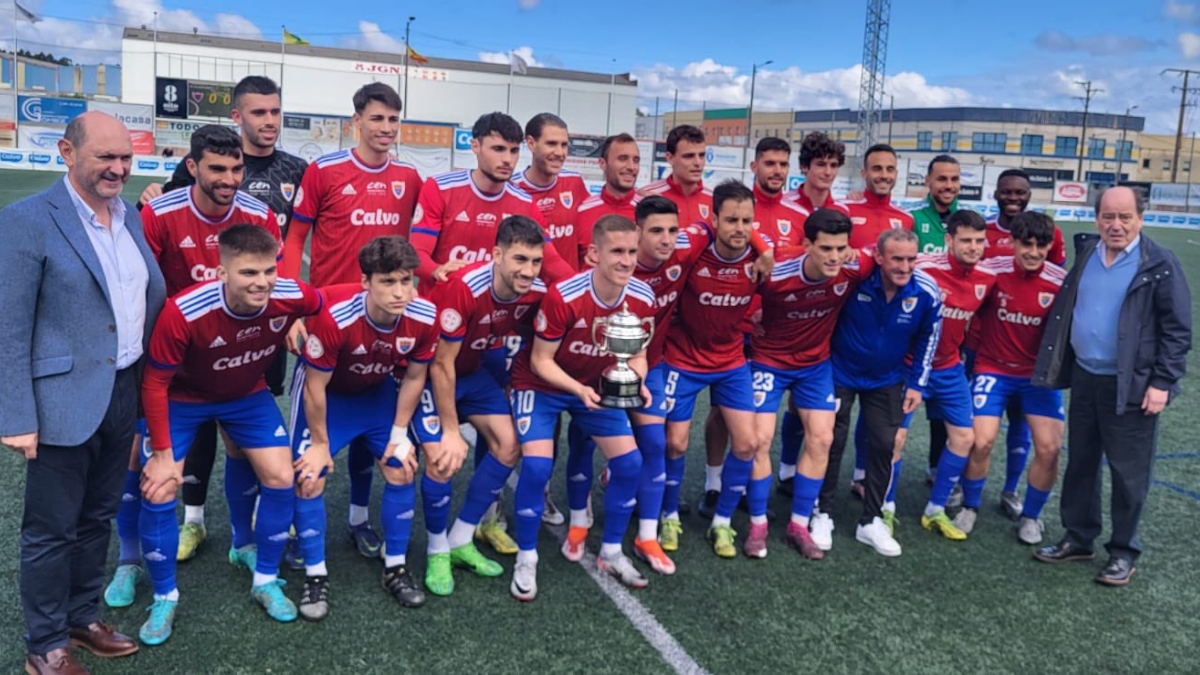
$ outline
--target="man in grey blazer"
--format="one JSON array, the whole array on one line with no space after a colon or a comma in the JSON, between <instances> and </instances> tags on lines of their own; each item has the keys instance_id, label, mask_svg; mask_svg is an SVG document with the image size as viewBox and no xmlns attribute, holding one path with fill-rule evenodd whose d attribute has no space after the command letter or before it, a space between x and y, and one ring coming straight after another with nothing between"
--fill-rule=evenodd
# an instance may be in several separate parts
<instances>
[{"instance_id":1,"label":"man in grey blazer","mask_svg":"<svg viewBox=\"0 0 1200 675\"><path fill-rule=\"evenodd\" d=\"M138 418L139 367L153 324L165 301L165 284L146 243L137 211L119 196L129 176L133 152L128 130L112 116L92 111L72 120L58 146L68 168L67 176L47 190L0 210L0 305L5 306L5 320L0 323L0 380L7 391L0 407L0 442L26 458L26 489L21 538L21 591L28 653L25 668L30 673L88 673L69 648L74 644L103 657L125 656L136 651L138 645L99 620L99 602L110 535Z\"/></svg>"}]
</instances>

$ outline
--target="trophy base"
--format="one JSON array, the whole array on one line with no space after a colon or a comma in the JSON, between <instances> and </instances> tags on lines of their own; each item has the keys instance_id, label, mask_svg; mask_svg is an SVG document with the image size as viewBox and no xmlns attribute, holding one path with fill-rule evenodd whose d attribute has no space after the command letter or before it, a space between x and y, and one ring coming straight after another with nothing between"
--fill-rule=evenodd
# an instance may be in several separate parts
<instances>
[{"instance_id":1,"label":"trophy base","mask_svg":"<svg viewBox=\"0 0 1200 675\"><path fill-rule=\"evenodd\" d=\"M610 379L601 378L600 384L601 406L609 408L628 409L645 407L645 400L640 394L642 382L640 378L627 381L614 381Z\"/></svg>"},{"instance_id":2,"label":"trophy base","mask_svg":"<svg viewBox=\"0 0 1200 675\"><path fill-rule=\"evenodd\" d=\"M645 406L645 400L639 395L634 397L601 396L600 405L604 407L620 409L639 409Z\"/></svg>"}]
</instances>

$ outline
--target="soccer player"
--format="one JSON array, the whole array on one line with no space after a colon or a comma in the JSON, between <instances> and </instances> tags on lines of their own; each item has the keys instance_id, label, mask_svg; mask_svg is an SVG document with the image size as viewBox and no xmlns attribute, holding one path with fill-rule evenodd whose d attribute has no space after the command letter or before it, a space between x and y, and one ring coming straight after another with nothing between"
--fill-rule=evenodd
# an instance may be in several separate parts
<instances>
[{"instance_id":1,"label":"soccer player","mask_svg":"<svg viewBox=\"0 0 1200 675\"><path fill-rule=\"evenodd\" d=\"M952 156L943 154L933 158L928 166L925 181L928 191L926 207L912 212L914 223L913 231L917 234L920 253L934 253L943 252L945 245L945 223L951 214L959 209L958 198L961 188L961 168L958 161Z\"/></svg>"},{"instance_id":2,"label":"soccer player","mask_svg":"<svg viewBox=\"0 0 1200 675\"><path fill-rule=\"evenodd\" d=\"M832 195L831 189L841 167L845 162L845 147L842 142L836 141L823 132L814 132L807 135L802 141L798 159L799 167L806 180L796 190L788 193L785 198L796 203L807 212L811 213L821 208L835 208L849 214L848 208L844 202L835 199Z\"/></svg>"},{"instance_id":3,"label":"soccer player","mask_svg":"<svg viewBox=\"0 0 1200 675\"><path fill-rule=\"evenodd\" d=\"M542 227L528 216L513 215L500 222L491 259L477 262L451 274L448 280L436 287L434 295L439 308L440 336L415 433L426 452L426 470L422 482L422 496L428 540L428 559L425 581L429 591L440 596L452 595L455 584L451 567L465 567L483 577L499 577L504 568L482 556L471 540L482 518L504 486L520 456L510 408L502 386L482 364L484 356L503 343L507 335L532 332L532 319L547 291L539 276L546 242ZM451 481L464 462L468 449L458 426L465 421L475 428L486 442L477 448L484 453L471 479L459 516L450 527Z\"/></svg>"},{"instance_id":4,"label":"soccer player","mask_svg":"<svg viewBox=\"0 0 1200 675\"><path fill-rule=\"evenodd\" d=\"M1047 215L1026 211L1016 216L1010 223L1015 256L988 261L996 274L996 283L978 314L980 340L975 360L973 392L975 441L963 482L964 508L955 518L955 525L968 534L974 526L989 468L989 455L998 432L1001 414L1012 399L1019 399L1032 435L1034 454L1027 480L1027 491L1017 530L1018 540L1031 546L1041 542L1043 529L1040 513L1056 481L1065 418L1061 392L1034 386L1030 382L1046 318L1065 277L1064 269L1045 260L1053 242L1055 225Z\"/></svg>"},{"instance_id":5,"label":"soccer player","mask_svg":"<svg viewBox=\"0 0 1200 675\"><path fill-rule=\"evenodd\" d=\"M837 209L821 209L804 220L803 254L776 265L768 281L761 286L763 331L752 336L750 352L758 445L755 462L769 464L769 453L783 392L789 391L804 428L805 450L795 470L792 516L785 533L785 542L806 558L818 560L832 547L832 528L828 516L812 515L825 473L834 431L836 404L829 344L842 306L851 297L861 280L873 270L874 262L864 255L854 262L843 264L852 227L849 218Z\"/></svg>"},{"instance_id":6,"label":"soccer player","mask_svg":"<svg viewBox=\"0 0 1200 675\"><path fill-rule=\"evenodd\" d=\"M326 511L323 496L327 472L333 470L333 456L351 441L361 440L377 462L385 480L381 511L384 538L382 586L404 607L420 607L426 600L407 568L406 556L416 496L417 458L407 431L424 390L428 368L436 346L435 305L415 295L416 252L402 236L385 236L370 241L358 254L362 280L357 284L339 284L322 289L328 308L306 322L302 357L292 382L291 434L296 482L295 528L307 575L298 611L306 620L323 620L329 611L329 583L325 552ZM393 372L401 379L398 389Z\"/></svg>"},{"instance_id":7,"label":"soccer player","mask_svg":"<svg viewBox=\"0 0 1200 675\"><path fill-rule=\"evenodd\" d=\"M998 214L987 219L987 245L984 252L984 259L1015 255L1011 227L1012 219L1027 210L1031 199L1031 186L1028 174L1020 169L1007 169L1000 174L997 181L994 197L999 207ZM1054 237L1046 260L1060 267L1066 264L1065 248L1061 230L1055 226Z\"/></svg>"},{"instance_id":8,"label":"soccer player","mask_svg":"<svg viewBox=\"0 0 1200 675\"><path fill-rule=\"evenodd\" d=\"M795 201L786 199L784 190L786 186L791 152L791 145L783 139L768 137L760 140L755 149L755 157L750 166L754 179L753 191L754 197L754 228L775 250L777 255L800 244L804 237L802 226L807 213Z\"/></svg>"},{"instance_id":9,"label":"soccer player","mask_svg":"<svg viewBox=\"0 0 1200 675\"><path fill-rule=\"evenodd\" d=\"M668 133L666 141L666 158L671 167L671 172L666 178L649 183L639 191L640 196L660 195L672 200L679 209L681 223L689 224L700 221L710 224L713 215L712 204L712 191L703 185L703 174L706 162L706 139L703 130L691 125L681 125L674 128Z\"/></svg>"},{"instance_id":10,"label":"soccer player","mask_svg":"<svg viewBox=\"0 0 1200 675\"><path fill-rule=\"evenodd\" d=\"M897 178L897 156L895 150L887 144L876 144L866 151L861 175L867 186L859 199L845 201L853 226L850 239L850 247L859 249L874 245L886 229L913 229L914 218L891 203L891 197Z\"/></svg>"},{"instance_id":11,"label":"soccer player","mask_svg":"<svg viewBox=\"0 0 1200 675\"><path fill-rule=\"evenodd\" d=\"M591 194L578 172L563 169L570 142L567 125L560 117L551 113L540 113L529 120L525 127L525 142L532 155L532 162L526 170L513 178L513 182L530 196L541 213L559 254L575 270L580 269L577 220L577 210Z\"/></svg>"},{"instance_id":12,"label":"soccer player","mask_svg":"<svg viewBox=\"0 0 1200 675\"><path fill-rule=\"evenodd\" d=\"M832 342L832 349L837 415L826 475L819 496L821 512L831 514L841 458L848 434L852 406L856 397L861 398L869 444L863 512L856 531L856 540L872 547L879 554L891 557L900 555L902 550L882 518L882 507L891 478L891 465L896 433L905 415L919 406L928 378L941 328L939 289L926 273L914 269L917 258L917 236L905 229L888 229L881 235L875 255L879 268L867 277L843 309ZM910 354L911 364L905 365Z\"/></svg>"},{"instance_id":13,"label":"soccer player","mask_svg":"<svg viewBox=\"0 0 1200 675\"><path fill-rule=\"evenodd\" d=\"M175 495L182 481L183 459L199 424L216 419L235 443L227 447L226 491L232 528L231 564L255 570L250 596L274 619L286 622L296 619L296 607L284 594L277 574L294 508L293 478L287 431L281 414L265 384L264 375L272 356L282 347L289 323L299 316L315 315L323 304L319 293L300 282L277 278L278 240L260 226L236 225L218 234L221 259L216 280L193 286L168 301L149 341L149 360L142 387L142 399L151 442L142 455L142 509L139 522L142 550L154 588L155 601L139 636L148 645L162 644L171 634L179 598L175 575L179 528L175 515ZM251 528L257 496L257 523Z\"/></svg>"},{"instance_id":14,"label":"soccer player","mask_svg":"<svg viewBox=\"0 0 1200 675\"><path fill-rule=\"evenodd\" d=\"M598 162L604 176L604 184L599 194L588 197L579 207L576 230L581 264L592 265L583 259L591 240L591 229L598 220L605 215L616 214L632 220L635 216L635 207L641 197L634 191L640 167L640 153L636 140L626 132L605 138L601 146L601 156Z\"/></svg>"},{"instance_id":15,"label":"soccer player","mask_svg":"<svg viewBox=\"0 0 1200 675\"><path fill-rule=\"evenodd\" d=\"M633 277L638 251L638 233L635 223L614 214L601 219L593 229L595 268L553 285L536 317L534 343L522 349L514 366L511 401L523 462L515 499L518 551L510 591L517 600L532 601L537 595L537 537L544 506L544 491L551 473L555 423L560 413L567 410L609 461L610 479L605 496L605 526L597 568L630 587L641 588L649 583L622 551L622 539L636 500L642 461L625 411L600 407L599 380L604 370L615 363L615 357L593 342L592 330L597 318L607 317L625 308L640 318L652 318L655 313L655 296L647 285ZM652 403L644 382L647 370L644 350L629 360L629 366L643 378L640 396Z\"/></svg>"}]
</instances>

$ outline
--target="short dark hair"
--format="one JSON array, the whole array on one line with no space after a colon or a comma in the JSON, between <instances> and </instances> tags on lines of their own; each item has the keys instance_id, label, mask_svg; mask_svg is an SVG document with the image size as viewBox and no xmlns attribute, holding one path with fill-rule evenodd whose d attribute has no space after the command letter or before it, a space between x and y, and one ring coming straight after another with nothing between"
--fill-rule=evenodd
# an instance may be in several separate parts
<instances>
[{"instance_id":1,"label":"short dark hair","mask_svg":"<svg viewBox=\"0 0 1200 675\"><path fill-rule=\"evenodd\" d=\"M888 242L895 241L901 243L908 242L919 243L917 235L911 230L900 228L890 228L883 231L878 238L877 247L877 251L882 255Z\"/></svg>"},{"instance_id":2,"label":"short dark hair","mask_svg":"<svg viewBox=\"0 0 1200 675\"><path fill-rule=\"evenodd\" d=\"M635 208L635 214L636 224L639 226L643 225L646 219L653 215L674 215L678 217L679 213L678 207L674 202L667 198L659 195L651 195L638 202Z\"/></svg>"},{"instance_id":3,"label":"short dark hair","mask_svg":"<svg viewBox=\"0 0 1200 675\"><path fill-rule=\"evenodd\" d=\"M959 164L958 160L951 156L946 154L942 154L934 157L928 164L926 175L931 174L935 165L939 163L946 163L958 165Z\"/></svg>"},{"instance_id":4,"label":"short dark hair","mask_svg":"<svg viewBox=\"0 0 1200 675\"><path fill-rule=\"evenodd\" d=\"M77 150L82 146L86 139L86 134L85 121L82 115L75 117L68 123L63 135L63 137L71 146Z\"/></svg>"},{"instance_id":5,"label":"short dark hair","mask_svg":"<svg viewBox=\"0 0 1200 675\"><path fill-rule=\"evenodd\" d=\"M280 247L279 241L265 229L257 225L243 223L234 225L219 233L218 238L220 257L232 257L244 254L259 255L277 255Z\"/></svg>"},{"instance_id":6,"label":"short dark hair","mask_svg":"<svg viewBox=\"0 0 1200 675\"><path fill-rule=\"evenodd\" d=\"M726 201L742 202L747 200L754 204L754 195L750 188L737 179L731 178L718 184L713 190L712 199L714 220L716 215L721 212L721 208Z\"/></svg>"},{"instance_id":7,"label":"short dark hair","mask_svg":"<svg viewBox=\"0 0 1200 675\"><path fill-rule=\"evenodd\" d=\"M203 126L194 132L190 140L190 148L189 157L198 164L202 158L205 151L221 156L237 158L242 155L242 142L238 133L229 127L213 124Z\"/></svg>"},{"instance_id":8,"label":"short dark hair","mask_svg":"<svg viewBox=\"0 0 1200 675\"><path fill-rule=\"evenodd\" d=\"M532 117L527 123L524 131L526 137L533 137L535 140L540 138L546 125L560 128L566 131L568 128L567 124L560 116L547 112L543 112Z\"/></svg>"},{"instance_id":9,"label":"short dark hair","mask_svg":"<svg viewBox=\"0 0 1200 675\"><path fill-rule=\"evenodd\" d=\"M533 247L545 246L546 240L542 227L530 217L521 215L512 215L503 219L497 228L496 245L505 248L515 244L521 244Z\"/></svg>"},{"instance_id":10,"label":"short dark hair","mask_svg":"<svg viewBox=\"0 0 1200 675\"><path fill-rule=\"evenodd\" d=\"M361 272L370 279L375 274L385 275L400 271L415 271L421 262L413 246L401 235L375 237L361 248L358 254L358 261Z\"/></svg>"},{"instance_id":11,"label":"short dark hair","mask_svg":"<svg viewBox=\"0 0 1200 675\"><path fill-rule=\"evenodd\" d=\"M986 231L987 225L986 221L980 214L973 210L969 209L960 209L950 214L947 219L945 225L946 232L955 237L958 230L965 228L979 232Z\"/></svg>"},{"instance_id":12,"label":"short dark hair","mask_svg":"<svg viewBox=\"0 0 1200 675\"><path fill-rule=\"evenodd\" d=\"M804 237L811 242L815 242L819 234L823 233L833 235L845 234L849 235L852 229L852 223L848 215L838 210L829 208L823 208L818 210L806 219L804 225Z\"/></svg>"},{"instance_id":13,"label":"short dark hair","mask_svg":"<svg viewBox=\"0 0 1200 675\"><path fill-rule=\"evenodd\" d=\"M997 178L997 185L1003 180L1007 178L1014 177L1024 179L1027 183L1031 182L1029 174L1022 169L1014 168L1010 168L1001 172Z\"/></svg>"},{"instance_id":14,"label":"short dark hair","mask_svg":"<svg viewBox=\"0 0 1200 675\"><path fill-rule=\"evenodd\" d=\"M1025 211L1014 217L1011 221L1009 227L1013 240L1025 243L1033 240L1040 246L1047 246L1053 241L1056 226L1052 218L1043 213L1032 211Z\"/></svg>"},{"instance_id":15,"label":"short dark hair","mask_svg":"<svg viewBox=\"0 0 1200 675\"><path fill-rule=\"evenodd\" d=\"M356 114L361 114L371 101L378 102L393 110L398 112L402 110L402 102L400 96L390 85L380 82L373 82L363 86L354 93L352 101Z\"/></svg>"},{"instance_id":16,"label":"short dark hair","mask_svg":"<svg viewBox=\"0 0 1200 675\"><path fill-rule=\"evenodd\" d=\"M799 167L805 169L811 166L812 161L821 158L832 157L837 159L839 165L845 164L845 146L842 142L833 140L829 135L819 131L808 134L802 141L799 154Z\"/></svg>"},{"instance_id":17,"label":"short dark hair","mask_svg":"<svg viewBox=\"0 0 1200 675\"><path fill-rule=\"evenodd\" d=\"M597 244L604 237L610 233L619 232L637 232L637 227L634 222L623 216L616 214L611 214L600 217L593 227L592 236L592 243Z\"/></svg>"},{"instance_id":18,"label":"short dark hair","mask_svg":"<svg viewBox=\"0 0 1200 675\"><path fill-rule=\"evenodd\" d=\"M766 152L779 151L786 152L790 157L791 151L791 146L789 142L783 139L776 137L765 137L758 142L755 151L755 161L759 158Z\"/></svg>"},{"instance_id":19,"label":"short dark hair","mask_svg":"<svg viewBox=\"0 0 1200 675\"><path fill-rule=\"evenodd\" d=\"M607 160L607 155L608 151L613 144L620 143L636 143L636 139L628 133L623 132L621 133L609 136L604 139L600 147L600 157Z\"/></svg>"},{"instance_id":20,"label":"short dark hair","mask_svg":"<svg viewBox=\"0 0 1200 675\"><path fill-rule=\"evenodd\" d=\"M505 141L511 143L520 143L524 137L521 126L513 117L501 112L493 112L482 115L477 119L472 128L472 139L481 140L494 133L498 135Z\"/></svg>"},{"instance_id":21,"label":"short dark hair","mask_svg":"<svg viewBox=\"0 0 1200 675\"><path fill-rule=\"evenodd\" d=\"M863 157L865 161L872 154L878 152L885 152L893 155L894 158L898 156L894 148L890 145L886 143L876 143L867 149Z\"/></svg>"},{"instance_id":22,"label":"short dark hair","mask_svg":"<svg viewBox=\"0 0 1200 675\"><path fill-rule=\"evenodd\" d=\"M1135 207L1136 211L1139 216L1144 214L1146 209L1146 203L1145 196L1142 191L1135 188L1129 187L1134 196L1135 202ZM1101 204L1104 194L1115 187L1125 187L1123 186L1109 186L1097 191L1094 203L1094 209L1098 216L1100 210Z\"/></svg>"},{"instance_id":23,"label":"short dark hair","mask_svg":"<svg viewBox=\"0 0 1200 675\"><path fill-rule=\"evenodd\" d=\"M670 130L666 139L666 153L675 154L679 142L682 140L697 144L706 144L706 138L704 132L698 127L691 125L679 125Z\"/></svg>"},{"instance_id":24,"label":"short dark hair","mask_svg":"<svg viewBox=\"0 0 1200 675\"><path fill-rule=\"evenodd\" d=\"M279 95L280 91L278 85L268 77L253 75L244 78L238 82L233 91L232 98L232 107L236 109L240 107L242 97L248 94L263 95L267 96L272 95Z\"/></svg>"}]
</instances>

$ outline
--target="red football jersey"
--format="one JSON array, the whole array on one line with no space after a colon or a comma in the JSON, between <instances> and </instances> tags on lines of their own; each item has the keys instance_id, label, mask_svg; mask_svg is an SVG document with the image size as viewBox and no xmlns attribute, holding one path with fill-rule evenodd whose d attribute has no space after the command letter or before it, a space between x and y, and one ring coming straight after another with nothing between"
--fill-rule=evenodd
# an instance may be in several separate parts
<instances>
[{"instance_id":1,"label":"red football jersey","mask_svg":"<svg viewBox=\"0 0 1200 675\"><path fill-rule=\"evenodd\" d=\"M992 216L987 219L987 242L983 256L987 259L1014 255L1013 241L1010 231L999 224L997 216ZM1060 266L1065 265L1066 261L1065 247L1061 229L1056 226L1054 232L1054 237L1047 255L1047 261Z\"/></svg>"},{"instance_id":2,"label":"red football jersey","mask_svg":"<svg viewBox=\"0 0 1200 675\"><path fill-rule=\"evenodd\" d=\"M652 182L643 187L639 192L640 196L661 195L676 203L679 209L680 223L685 224L702 221L711 225L713 216L712 209L712 191L701 183L696 190L689 195L685 195L679 185L672 176Z\"/></svg>"},{"instance_id":3,"label":"red football jersey","mask_svg":"<svg viewBox=\"0 0 1200 675\"><path fill-rule=\"evenodd\" d=\"M941 312L942 328L932 366L933 370L940 370L958 365L961 361L960 352L966 338L968 327L996 281L996 271L989 265L964 266L949 253L920 254L916 267L925 272L936 281L941 294L942 304Z\"/></svg>"},{"instance_id":4,"label":"red football jersey","mask_svg":"<svg viewBox=\"0 0 1200 675\"><path fill-rule=\"evenodd\" d=\"M342 284L321 289L327 308L305 323L309 336L304 349L304 360L309 366L332 374L327 390L341 394L353 394L372 388L391 375L396 366L405 366L408 360L427 362L432 359L437 342L435 323L435 306L427 300L415 297L391 326L379 326L370 319L366 305L366 293L360 284Z\"/></svg>"},{"instance_id":5,"label":"red football jersey","mask_svg":"<svg viewBox=\"0 0 1200 675\"><path fill-rule=\"evenodd\" d=\"M889 229L904 229L913 230L914 220L911 215L892 204L890 195L880 196L865 191L859 200L848 200L844 202L849 211L852 224L850 239L850 246L858 249L876 245L881 234Z\"/></svg>"},{"instance_id":6,"label":"red football jersey","mask_svg":"<svg viewBox=\"0 0 1200 675\"><path fill-rule=\"evenodd\" d=\"M809 213L815 212L819 208L833 208L841 211L849 216L850 212L846 203L833 197L832 193L828 194L823 204L816 206L804 191L802 185L795 190L789 192L784 196L784 200L792 202L796 204Z\"/></svg>"},{"instance_id":7,"label":"red football jersey","mask_svg":"<svg viewBox=\"0 0 1200 675\"><path fill-rule=\"evenodd\" d=\"M821 363L830 357L830 342L842 307L860 283L873 272L876 263L868 256L860 256L857 261L843 265L837 276L823 281L811 281L804 276L803 267L807 255L801 255L776 264L768 281L761 285L763 335L751 337L751 359L758 363L781 370L795 370Z\"/></svg>"},{"instance_id":8,"label":"red football jersey","mask_svg":"<svg viewBox=\"0 0 1200 675\"><path fill-rule=\"evenodd\" d=\"M783 194L770 195L762 192L756 184L753 188L754 200L754 228L775 250L777 255L788 249L800 246L804 239L803 225L809 213L793 201L787 200Z\"/></svg>"},{"instance_id":9,"label":"red football jersey","mask_svg":"<svg viewBox=\"0 0 1200 675\"><path fill-rule=\"evenodd\" d=\"M618 197L611 194L605 186L599 195L593 195L587 198L578 208L576 233L577 237L578 258L582 267L587 267L584 262L588 248L591 243L595 223L603 216L613 214L620 215L636 222L635 216L636 206L641 198L635 191L631 191L623 197Z\"/></svg>"},{"instance_id":10,"label":"red football jersey","mask_svg":"<svg viewBox=\"0 0 1200 675\"><path fill-rule=\"evenodd\" d=\"M408 236L416 207L421 178L413 165L393 160L376 167L366 165L352 148L322 156L307 168L293 205L293 219L286 245L282 275L294 278L299 274L304 245L309 229L313 229L309 278L313 285L320 287L337 284L357 282L362 276L357 257L361 248L376 237L397 235Z\"/></svg>"},{"instance_id":11,"label":"red football jersey","mask_svg":"<svg viewBox=\"0 0 1200 675\"><path fill-rule=\"evenodd\" d=\"M1052 263L1045 263L1038 272L1024 272L1011 257L1002 257L983 263L996 274L995 284L977 314L980 339L976 354L975 373L988 373L1027 378L1032 376L1047 316L1066 275L1066 270Z\"/></svg>"},{"instance_id":12,"label":"red football jersey","mask_svg":"<svg viewBox=\"0 0 1200 675\"><path fill-rule=\"evenodd\" d=\"M452 342L463 342L454 364L456 372L460 377L474 372L479 368L483 354L491 349L503 346L507 336L519 333L530 335L532 320L548 289L540 279L535 279L531 291L508 302L498 299L493 291L494 265L491 261L481 261L457 271L434 291L439 314L440 338Z\"/></svg>"},{"instance_id":13,"label":"red football jersey","mask_svg":"<svg viewBox=\"0 0 1200 675\"><path fill-rule=\"evenodd\" d=\"M734 260L723 259L716 251L714 244L709 244L699 255L692 267L678 301L678 315L668 334L665 359L669 364L688 370L704 372L729 370L745 363L743 334L739 327L756 292L758 284L752 280L752 267L759 254L749 247ZM678 317L688 317L687 325L679 321ZM689 234L696 230L697 226L688 227Z\"/></svg>"},{"instance_id":14,"label":"red football jersey","mask_svg":"<svg viewBox=\"0 0 1200 675\"><path fill-rule=\"evenodd\" d=\"M592 285L593 270L578 274L551 287L535 318L535 335L540 338L561 343L555 359L565 372L578 381L598 389L600 378L604 370L616 363L616 357L597 346L593 340L592 330L596 318L612 315L628 304L629 311L641 318L653 318L655 313L653 292L650 287L635 278L630 280L619 299L611 306L602 305L595 296ZM533 372L530 358L532 343L522 348L513 366L512 385L513 390L536 390L548 393L563 394L564 392L545 382ZM598 330L597 335L602 336L604 331Z\"/></svg>"},{"instance_id":15,"label":"red football jersey","mask_svg":"<svg viewBox=\"0 0 1200 675\"><path fill-rule=\"evenodd\" d=\"M691 267L709 244L711 237L709 229L696 225L680 230L672 257L655 268L646 267L639 262L633 275L648 285L655 294L655 332L647 348L647 359L650 367L657 365L663 357L669 328L680 294L687 282Z\"/></svg>"},{"instance_id":16,"label":"red football jersey","mask_svg":"<svg viewBox=\"0 0 1200 675\"><path fill-rule=\"evenodd\" d=\"M528 178L527 170L512 178L515 185L530 195L542 216L556 248L565 261L575 270L580 269L579 246L577 220L577 210L590 195L589 191L580 174L572 171L564 170L547 186L534 184Z\"/></svg>"},{"instance_id":17,"label":"red football jersey","mask_svg":"<svg viewBox=\"0 0 1200 675\"><path fill-rule=\"evenodd\" d=\"M142 208L141 215L146 240L164 275L168 298L199 282L215 280L220 262L218 239L220 232L235 224L253 224L264 228L282 243L277 219L266 204L251 196L240 191L236 193L227 213L220 219L213 220L202 214L194 203L193 192L198 187L194 185L185 189L174 190L152 200Z\"/></svg>"}]
</instances>

